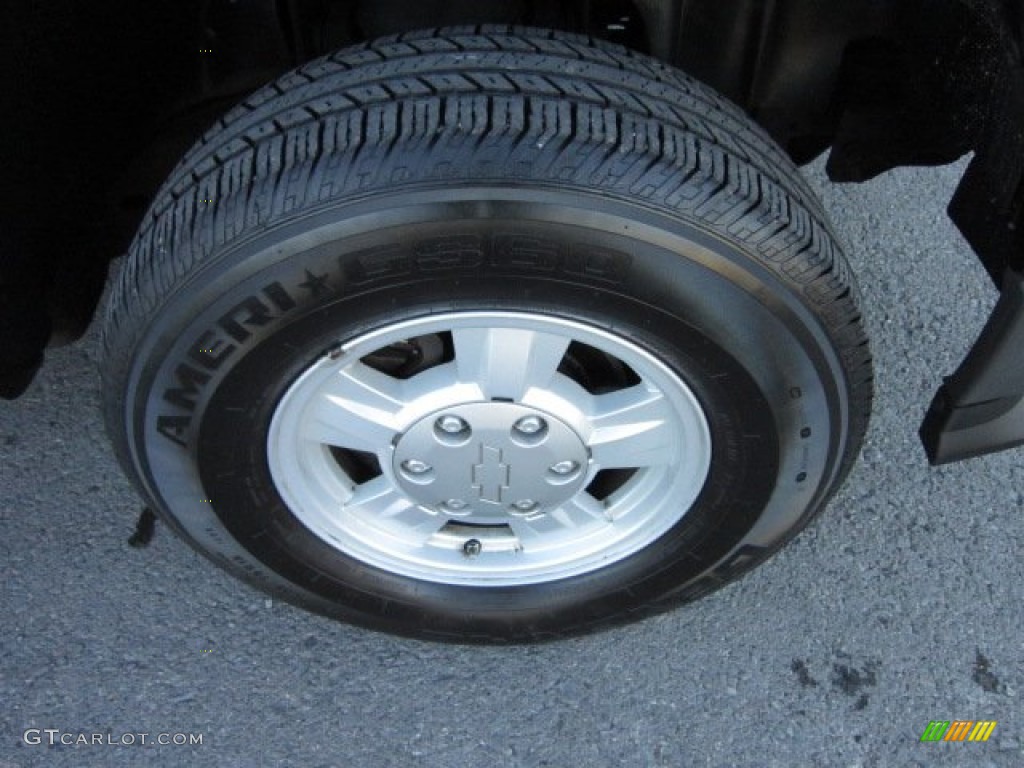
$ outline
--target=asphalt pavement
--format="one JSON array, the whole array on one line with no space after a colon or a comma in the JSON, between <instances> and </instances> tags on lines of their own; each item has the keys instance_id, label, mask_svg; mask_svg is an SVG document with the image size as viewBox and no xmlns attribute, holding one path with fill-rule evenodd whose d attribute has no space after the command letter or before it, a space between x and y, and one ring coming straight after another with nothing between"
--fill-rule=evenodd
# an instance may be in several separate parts
<instances>
[{"instance_id":1,"label":"asphalt pavement","mask_svg":"<svg viewBox=\"0 0 1024 768\"><path fill-rule=\"evenodd\" d=\"M0 404L0 512L3 579L0 609L0 766L150 766L420 768L475 766L698 766L768 768L775 766L1019 766L1024 764L1024 564L1024 449L929 469L915 432L940 378L954 369L997 298L983 270L943 212L963 167L896 171L863 186L834 186L824 181L820 162L808 170L845 242L864 294L876 362L877 399L868 440L848 483L817 523L757 572L697 603L628 627L553 644L497 648L448 646L401 639L333 622L270 599L227 576L158 524L149 547L129 546L142 505L114 459L99 416L96 327L76 345L49 351L43 372L21 400ZM985 743L920 742L934 720L997 721Z\"/></svg>"}]
</instances>

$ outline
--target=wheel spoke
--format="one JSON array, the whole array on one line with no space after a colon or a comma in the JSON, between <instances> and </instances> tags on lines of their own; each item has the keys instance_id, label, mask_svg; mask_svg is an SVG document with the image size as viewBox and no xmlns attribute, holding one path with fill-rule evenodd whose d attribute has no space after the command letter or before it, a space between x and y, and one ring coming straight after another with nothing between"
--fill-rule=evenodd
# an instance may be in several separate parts
<instances>
[{"instance_id":1,"label":"wheel spoke","mask_svg":"<svg viewBox=\"0 0 1024 768\"><path fill-rule=\"evenodd\" d=\"M380 475L355 487L351 495L344 503L345 508L352 511L371 516L375 519L383 519L400 515L405 507L412 506L411 502L384 476Z\"/></svg>"},{"instance_id":2,"label":"wheel spoke","mask_svg":"<svg viewBox=\"0 0 1024 768\"><path fill-rule=\"evenodd\" d=\"M671 463L677 450L680 437L673 433L673 418L670 404L659 391L641 383L630 388L594 397L590 416L593 429L588 442L596 469L637 468Z\"/></svg>"},{"instance_id":3,"label":"wheel spoke","mask_svg":"<svg viewBox=\"0 0 1024 768\"><path fill-rule=\"evenodd\" d=\"M553 378L571 341L567 336L514 328L466 328L453 331L456 363L460 380L478 383L484 399L505 398L520 402L528 389L544 387Z\"/></svg>"},{"instance_id":4,"label":"wheel spoke","mask_svg":"<svg viewBox=\"0 0 1024 768\"><path fill-rule=\"evenodd\" d=\"M385 476L379 476L356 487L344 506L345 511L356 515L379 531L387 531L410 546L420 546L441 529L445 521L440 515L430 513L411 502Z\"/></svg>"},{"instance_id":5,"label":"wheel spoke","mask_svg":"<svg viewBox=\"0 0 1024 768\"><path fill-rule=\"evenodd\" d=\"M306 439L339 447L376 453L389 444L401 426L397 415L406 404L402 381L389 376L361 363L357 363L337 373L319 392L311 408L302 433Z\"/></svg>"},{"instance_id":6,"label":"wheel spoke","mask_svg":"<svg viewBox=\"0 0 1024 768\"><path fill-rule=\"evenodd\" d=\"M574 528L593 523L594 521L607 522L609 518L604 504L600 500L582 490L550 514L564 526Z\"/></svg>"},{"instance_id":7,"label":"wheel spoke","mask_svg":"<svg viewBox=\"0 0 1024 768\"><path fill-rule=\"evenodd\" d=\"M606 523L610 521L603 503L586 492L580 492L572 498L546 514L533 519L517 518L510 519L510 526L526 548L529 544L540 545L555 543L559 534L571 534L578 529L592 525L595 521Z\"/></svg>"}]
</instances>

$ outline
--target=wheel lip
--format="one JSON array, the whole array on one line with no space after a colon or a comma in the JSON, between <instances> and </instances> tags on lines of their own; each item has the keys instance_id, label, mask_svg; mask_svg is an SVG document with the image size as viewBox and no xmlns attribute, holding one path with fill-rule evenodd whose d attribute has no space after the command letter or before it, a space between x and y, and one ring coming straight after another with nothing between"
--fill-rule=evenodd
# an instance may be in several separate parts
<instances>
[{"instance_id":1,"label":"wheel lip","mask_svg":"<svg viewBox=\"0 0 1024 768\"><path fill-rule=\"evenodd\" d=\"M272 481L289 511L315 536L343 554L395 575L453 586L520 586L548 582L589 573L638 553L676 526L696 502L709 474L712 458L711 432L701 404L684 380L651 352L623 336L597 326L542 312L462 310L407 319L377 328L345 342L311 363L287 388L275 407L267 434L266 455ZM682 439L672 461L660 468L643 468L616 494L608 512L618 521L629 519L626 533L601 536L599 531L572 541L572 557L563 541L556 557L535 558L527 564L480 567L482 559L445 556L442 560L389 552L392 545L371 522L360 518L339 526L337 514L328 513L346 479L324 445L302 445L300 425L311 394L320 390L325 382L369 352L396 340L438 331L479 326L565 332L572 339L606 350L627 363L640 377L644 386L652 386L666 398L676 422L674 428L686 424L685 450ZM419 419L433 418L444 409L464 403L474 387L449 388L444 398L427 398L409 412L403 431ZM585 433L587 426L580 412L565 414L566 400L554 392L532 392L530 406ZM395 438L377 455L384 479L398 487L389 456L394 450ZM330 480L311 494L298 479L304 470ZM597 470L591 467L581 489L589 484Z\"/></svg>"}]
</instances>

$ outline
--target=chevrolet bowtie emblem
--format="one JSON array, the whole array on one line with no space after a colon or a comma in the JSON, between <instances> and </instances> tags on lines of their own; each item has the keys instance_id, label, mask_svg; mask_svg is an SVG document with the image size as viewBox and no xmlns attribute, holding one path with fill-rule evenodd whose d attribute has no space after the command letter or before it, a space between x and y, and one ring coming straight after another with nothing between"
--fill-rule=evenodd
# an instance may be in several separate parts
<instances>
[{"instance_id":1,"label":"chevrolet bowtie emblem","mask_svg":"<svg viewBox=\"0 0 1024 768\"><path fill-rule=\"evenodd\" d=\"M479 451L480 461L472 466L472 487L478 491L480 500L493 503L502 503L502 491L508 490L510 466L502 461L502 453L501 449L482 444Z\"/></svg>"}]
</instances>

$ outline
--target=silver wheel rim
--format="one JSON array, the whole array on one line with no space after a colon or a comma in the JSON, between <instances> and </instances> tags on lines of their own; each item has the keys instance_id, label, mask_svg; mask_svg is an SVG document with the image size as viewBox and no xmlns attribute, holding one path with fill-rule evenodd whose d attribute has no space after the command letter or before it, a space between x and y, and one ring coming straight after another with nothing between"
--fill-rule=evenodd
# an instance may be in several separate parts
<instances>
[{"instance_id":1,"label":"silver wheel rim","mask_svg":"<svg viewBox=\"0 0 1024 768\"><path fill-rule=\"evenodd\" d=\"M394 574L452 585L511 586L553 581L594 571L641 551L677 524L689 511L705 483L711 460L711 439L703 409L686 383L653 355L623 337L589 325L542 314L510 312L461 312L428 316L390 325L349 341L313 363L287 390L274 411L268 438L268 465L278 492L293 514L320 539L347 555ZM403 379L367 364L367 355L411 339L446 338L450 358ZM630 380L608 391L594 391L559 368L575 348L593 349L629 368ZM367 473L357 473L338 456L372 457L377 465Z\"/></svg>"}]
</instances>

